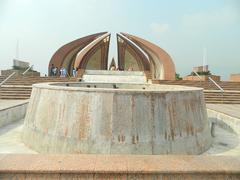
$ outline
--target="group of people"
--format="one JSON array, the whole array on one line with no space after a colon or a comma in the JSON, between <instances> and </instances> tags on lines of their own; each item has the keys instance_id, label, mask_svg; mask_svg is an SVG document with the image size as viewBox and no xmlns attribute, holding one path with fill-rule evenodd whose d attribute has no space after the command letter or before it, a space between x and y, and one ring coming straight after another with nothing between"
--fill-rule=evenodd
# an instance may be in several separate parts
<instances>
[{"instance_id":1,"label":"group of people","mask_svg":"<svg viewBox=\"0 0 240 180\"><path fill-rule=\"evenodd\" d=\"M69 76L69 75L65 67L61 66L59 70L57 66L56 68L53 63L50 69L50 76L57 76L64 77ZM72 71L72 76L75 77L77 76L77 71L74 67Z\"/></svg>"},{"instance_id":2,"label":"group of people","mask_svg":"<svg viewBox=\"0 0 240 180\"><path fill-rule=\"evenodd\" d=\"M69 76L70 78L70 75L68 73L66 68L62 66L61 66L59 70L58 67L54 66L54 64L52 64L50 70L50 76L57 76L64 77ZM124 71L124 69L118 68L117 69L115 65L112 65L110 68L111 71ZM78 69L74 68L72 70L72 75L73 77L77 77L77 73ZM130 67L129 66L128 71L133 71L133 69L134 68Z\"/></svg>"}]
</instances>

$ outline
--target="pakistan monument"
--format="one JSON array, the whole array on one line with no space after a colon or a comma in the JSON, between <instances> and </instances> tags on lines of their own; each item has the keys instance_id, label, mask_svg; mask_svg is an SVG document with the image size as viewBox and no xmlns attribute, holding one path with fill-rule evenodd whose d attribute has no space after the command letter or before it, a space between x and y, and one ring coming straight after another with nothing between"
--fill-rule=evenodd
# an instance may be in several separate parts
<instances>
[{"instance_id":1,"label":"pakistan monument","mask_svg":"<svg viewBox=\"0 0 240 180\"><path fill-rule=\"evenodd\" d=\"M231 114L218 110L234 103L239 108L240 82L223 82L214 80L215 76L204 73L207 67L198 67L202 71L195 71L184 80L178 79L175 64L170 54L157 45L137 36L121 32L114 34L107 32L99 32L72 41L59 47L48 61L48 75L42 77L36 72L30 73L31 66L24 67L26 71L20 73L21 65L25 62L17 61L19 65L14 69L5 71L6 75L1 75L1 94L0 98L4 103L9 105L0 110L1 118L0 125L0 144L4 148L0 148L0 179L235 179L240 179L239 139L240 131L240 117L232 109ZM111 38L116 39L117 57L109 57L109 49L111 45ZM18 101L18 104L11 104L13 100ZM234 100L228 99L234 96ZM25 75L28 71L29 75Z\"/></svg>"}]
</instances>

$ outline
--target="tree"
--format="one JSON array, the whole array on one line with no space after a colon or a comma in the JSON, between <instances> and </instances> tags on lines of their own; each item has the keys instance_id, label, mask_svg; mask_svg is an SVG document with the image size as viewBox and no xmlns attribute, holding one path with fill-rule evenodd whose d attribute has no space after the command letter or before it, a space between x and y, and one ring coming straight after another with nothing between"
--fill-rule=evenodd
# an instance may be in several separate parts
<instances>
[{"instance_id":1,"label":"tree","mask_svg":"<svg viewBox=\"0 0 240 180\"><path fill-rule=\"evenodd\" d=\"M176 73L175 74L175 79L178 80L182 80L182 77L180 77L180 74Z\"/></svg>"}]
</instances>

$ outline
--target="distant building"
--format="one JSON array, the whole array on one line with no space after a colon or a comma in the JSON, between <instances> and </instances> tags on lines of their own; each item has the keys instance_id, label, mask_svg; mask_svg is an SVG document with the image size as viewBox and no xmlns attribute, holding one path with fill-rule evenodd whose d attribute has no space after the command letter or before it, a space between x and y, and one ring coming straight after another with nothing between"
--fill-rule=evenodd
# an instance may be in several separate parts
<instances>
[{"instance_id":1,"label":"distant building","mask_svg":"<svg viewBox=\"0 0 240 180\"><path fill-rule=\"evenodd\" d=\"M6 76L7 76L13 73L14 71L15 73L15 75L20 76L18 75L23 75L23 73L28 69L29 69L25 74L24 75L27 76L40 76L40 72L35 71L32 69L30 69L29 70L30 66L30 63L28 62L15 59L13 61L13 65L12 69L2 70L1 71L1 75Z\"/></svg>"},{"instance_id":2,"label":"distant building","mask_svg":"<svg viewBox=\"0 0 240 180\"><path fill-rule=\"evenodd\" d=\"M193 70L190 75L183 77L183 80L199 81L201 80L202 81L208 81L209 77L210 77L215 81L220 81L221 77L216 75L212 75L210 71L209 72L209 68L208 65L204 65L206 66L201 66L193 67Z\"/></svg>"},{"instance_id":3,"label":"distant building","mask_svg":"<svg viewBox=\"0 0 240 180\"><path fill-rule=\"evenodd\" d=\"M193 71L198 72L208 72L208 65L203 65L205 66L201 66L193 67Z\"/></svg>"},{"instance_id":4,"label":"distant building","mask_svg":"<svg viewBox=\"0 0 240 180\"><path fill-rule=\"evenodd\" d=\"M240 82L240 73L238 74L231 74L230 77L230 81L233 81Z\"/></svg>"},{"instance_id":5,"label":"distant building","mask_svg":"<svg viewBox=\"0 0 240 180\"><path fill-rule=\"evenodd\" d=\"M13 59L13 68L24 69L26 69L30 67L30 63L28 62L23 61L15 59Z\"/></svg>"}]
</instances>

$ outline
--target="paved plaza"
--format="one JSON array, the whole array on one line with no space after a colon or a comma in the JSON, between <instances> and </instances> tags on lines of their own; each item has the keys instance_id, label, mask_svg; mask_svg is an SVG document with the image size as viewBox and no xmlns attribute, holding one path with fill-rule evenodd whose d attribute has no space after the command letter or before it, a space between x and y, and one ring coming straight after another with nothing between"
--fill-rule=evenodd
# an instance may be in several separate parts
<instances>
[{"instance_id":1,"label":"paved plaza","mask_svg":"<svg viewBox=\"0 0 240 180\"><path fill-rule=\"evenodd\" d=\"M5 153L15 153L34 154L39 153L31 149L24 144L21 139L21 134L24 120L23 119L16 122L11 123L5 126L0 128L0 153L4 154ZM202 155L222 155L226 156L228 155L239 156L240 152L240 137L236 133L230 132L218 126L215 129L215 136L211 148ZM207 108L229 115L231 115L234 117L238 117L240 122L240 112L239 114L240 105L213 104L207 104ZM0 110L13 107L20 104L27 102L27 100L0 100Z\"/></svg>"},{"instance_id":2,"label":"paved plaza","mask_svg":"<svg viewBox=\"0 0 240 180\"><path fill-rule=\"evenodd\" d=\"M240 119L240 104L207 104L207 108L210 109L223 113L230 116L235 117Z\"/></svg>"}]
</instances>

